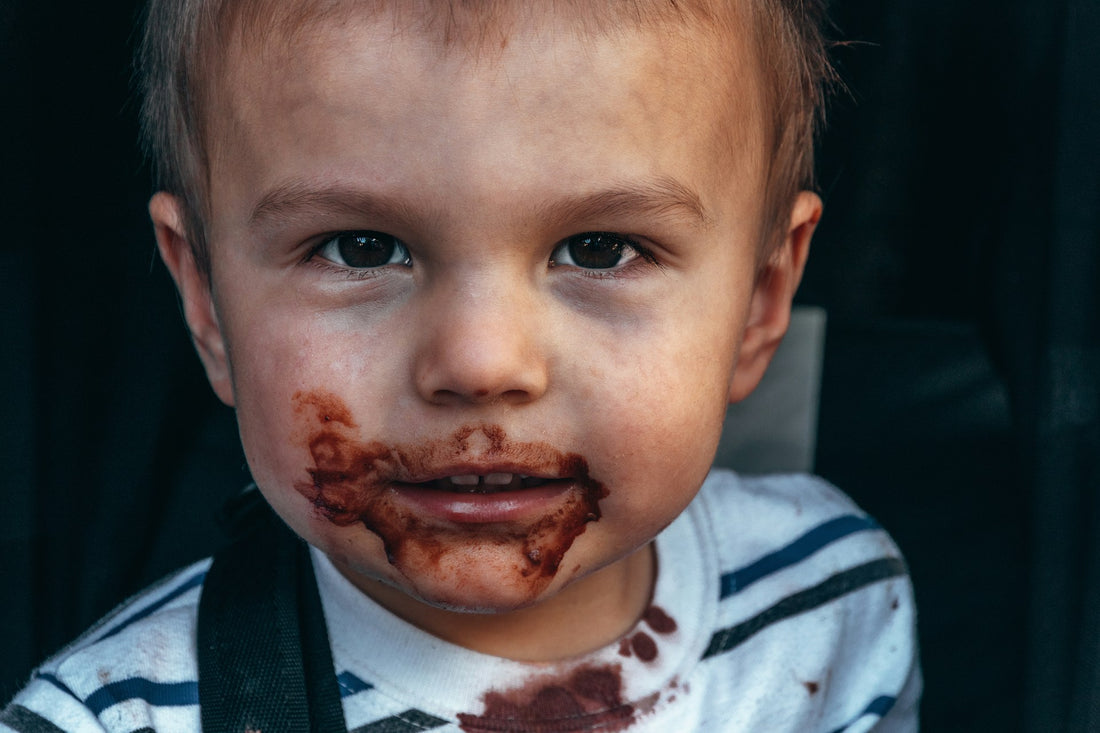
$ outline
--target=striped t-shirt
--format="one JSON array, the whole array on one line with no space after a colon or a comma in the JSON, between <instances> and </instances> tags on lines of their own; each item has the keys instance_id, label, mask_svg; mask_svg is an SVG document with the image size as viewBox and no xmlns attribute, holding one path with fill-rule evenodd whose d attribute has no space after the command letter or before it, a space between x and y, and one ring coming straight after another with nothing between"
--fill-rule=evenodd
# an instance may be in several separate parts
<instances>
[{"instance_id":1,"label":"striped t-shirt","mask_svg":"<svg viewBox=\"0 0 1100 733\"><path fill-rule=\"evenodd\" d=\"M652 603L635 627L617 642L582 657L553 664L522 663L476 653L435 638L383 610L343 578L320 552L312 551L346 722L354 733L486 731L751 731L805 733L916 730L920 687L912 590L898 550L884 531L832 486L809 476L743 477L717 470L711 474L693 504L656 539L658 574ZM31 733L62 731L198 731L200 727L195 639L198 602L209 560L185 569L123 605L75 643L44 664L0 716L0 729Z\"/></svg>"}]
</instances>

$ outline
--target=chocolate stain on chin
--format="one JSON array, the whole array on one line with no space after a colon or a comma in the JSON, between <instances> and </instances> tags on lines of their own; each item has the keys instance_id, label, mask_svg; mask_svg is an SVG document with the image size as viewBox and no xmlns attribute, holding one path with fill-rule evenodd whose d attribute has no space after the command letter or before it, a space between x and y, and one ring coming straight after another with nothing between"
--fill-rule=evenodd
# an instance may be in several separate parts
<instances>
[{"instance_id":1,"label":"chocolate stain on chin","mask_svg":"<svg viewBox=\"0 0 1100 733\"><path fill-rule=\"evenodd\" d=\"M546 732L586 730L623 731L634 722L637 711L636 707L623 701L621 670L615 666L582 666L561 677L539 677L520 687L505 691L489 691L483 696L484 712L480 715L462 713L458 715L460 726L467 733L504 733L538 731Z\"/></svg>"},{"instance_id":2,"label":"chocolate stain on chin","mask_svg":"<svg viewBox=\"0 0 1100 733\"><path fill-rule=\"evenodd\" d=\"M482 423L466 425L444 439L416 445L389 445L376 441L360 442L351 412L336 395L320 390L297 392L292 399L312 463L304 472L308 477L294 486L316 508L318 514L339 527L360 523L382 539L389 562L407 577L440 565L449 549L469 543L516 547L514 569L527 581L532 597L548 585L557 572L564 555L589 522L600 520L600 502L609 492L589 474L587 461L576 453L564 453L545 443L510 441L501 427ZM489 463L504 463L529 467L532 473L567 477L575 487L552 513L521 529L503 528L499 525L468 525L456 529L431 524L410 513L395 501L393 485L422 479L443 467L475 459Z\"/></svg>"}]
</instances>

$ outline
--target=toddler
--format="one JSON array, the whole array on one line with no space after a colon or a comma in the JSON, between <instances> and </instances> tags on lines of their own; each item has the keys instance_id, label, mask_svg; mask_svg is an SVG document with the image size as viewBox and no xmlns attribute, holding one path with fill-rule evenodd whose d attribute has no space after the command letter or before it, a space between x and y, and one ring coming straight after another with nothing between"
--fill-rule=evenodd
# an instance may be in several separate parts
<instances>
[{"instance_id":1,"label":"toddler","mask_svg":"<svg viewBox=\"0 0 1100 733\"><path fill-rule=\"evenodd\" d=\"M787 0L655 0L525 3L508 0L153 0L141 55L145 130L163 187L149 203L159 249L179 289L189 329L215 393L236 411L252 477L269 507L242 510L241 541L133 599L45 665L0 717L11 730L685 731L916 731L919 690L912 595L904 564L887 535L832 486L806 476L747 478L711 469L726 406L753 390L781 339L822 205L812 188L812 139L827 71L818 2Z\"/></svg>"}]
</instances>

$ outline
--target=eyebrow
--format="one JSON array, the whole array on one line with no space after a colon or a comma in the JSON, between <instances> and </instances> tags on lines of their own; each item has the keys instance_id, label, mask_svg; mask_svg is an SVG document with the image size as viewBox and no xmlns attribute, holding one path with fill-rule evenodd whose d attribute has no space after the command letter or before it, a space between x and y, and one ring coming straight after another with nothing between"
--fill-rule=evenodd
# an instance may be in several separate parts
<instances>
[{"instance_id":1,"label":"eyebrow","mask_svg":"<svg viewBox=\"0 0 1100 733\"><path fill-rule=\"evenodd\" d=\"M644 182L617 185L589 194L578 194L538 205L534 213L542 221L565 226L572 222L594 222L632 217L642 217L681 221L705 229L711 227L713 220L696 192L682 183L668 176L661 176ZM295 179L281 183L266 193L252 210L249 220L250 228L264 228L289 224L300 218L320 216L362 218L384 222L398 222L409 225L438 218L439 211L414 209L402 200L340 184L317 186L307 181Z\"/></svg>"},{"instance_id":2,"label":"eyebrow","mask_svg":"<svg viewBox=\"0 0 1100 733\"><path fill-rule=\"evenodd\" d=\"M421 214L418 218L409 207L398 200L389 196L366 192L356 188L340 184L317 186L305 180L293 179L279 184L266 193L253 209L249 218L249 226L254 229L291 224L296 220L306 217L331 217L364 218L386 222L411 222L425 217Z\"/></svg>"},{"instance_id":3,"label":"eyebrow","mask_svg":"<svg viewBox=\"0 0 1100 733\"><path fill-rule=\"evenodd\" d=\"M547 220L557 222L613 220L623 217L641 217L677 220L685 219L691 224L704 229L709 228L713 221L696 192L676 179L666 176L661 176L648 181L617 186L590 194L583 194L560 201L551 202L541 207L538 214Z\"/></svg>"}]
</instances>

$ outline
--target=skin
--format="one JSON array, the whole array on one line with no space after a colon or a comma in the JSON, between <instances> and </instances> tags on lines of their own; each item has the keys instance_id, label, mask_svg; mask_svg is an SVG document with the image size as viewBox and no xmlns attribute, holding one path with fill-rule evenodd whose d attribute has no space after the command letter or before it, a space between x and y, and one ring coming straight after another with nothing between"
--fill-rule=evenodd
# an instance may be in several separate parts
<instances>
[{"instance_id":1,"label":"skin","mask_svg":"<svg viewBox=\"0 0 1100 733\"><path fill-rule=\"evenodd\" d=\"M753 390L787 327L790 304L822 206L812 192L797 196L781 249L761 263L765 143L755 62L744 39L719 54L699 30L627 28L611 36L588 36L536 18L513 23L498 54L471 54L412 31L396 34L386 19L351 18L349 23L314 26L283 49L231 48L214 104L208 226L212 265L209 280L193 263L177 199L160 192L149 203L161 252L181 291L187 320L214 390L237 413L249 467L266 498L293 529L328 555L351 582L394 613L451 642L515 659L552 661L611 643L630 629L649 603L655 570L651 541L696 495L714 456L726 404ZM350 496L378 498L398 529L418 522L395 559L365 520L336 521L308 496L319 466L309 440L328 424L347 445L419 454L418 469L361 472L349 486ZM503 467L562 480L562 495L526 504L508 521L470 523L422 510L403 486L437 471L486 475ZM602 490L597 521L586 520L553 573L525 573L523 535L577 497L576 475L557 476L562 456L577 456ZM326 239L351 229L383 232L404 241L411 262L366 269L348 268ZM611 232L638 244L614 268L589 270L570 261L561 244L585 232ZM307 401L319 394L343 411L335 421Z\"/></svg>"}]
</instances>

